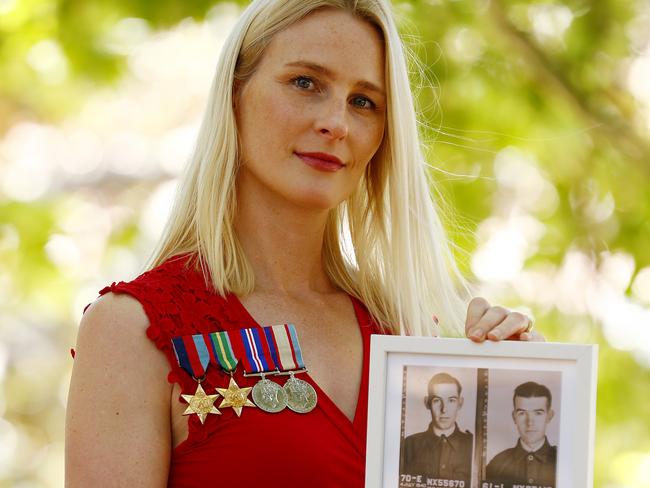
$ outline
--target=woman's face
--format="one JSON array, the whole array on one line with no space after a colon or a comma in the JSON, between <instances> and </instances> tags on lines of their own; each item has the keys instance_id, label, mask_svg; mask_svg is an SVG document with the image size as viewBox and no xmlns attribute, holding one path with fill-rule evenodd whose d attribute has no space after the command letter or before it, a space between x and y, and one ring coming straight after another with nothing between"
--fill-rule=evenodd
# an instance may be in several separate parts
<instances>
[{"instance_id":1,"label":"woman's face","mask_svg":"<svg viewBox=\"0 0 650 488\"><path fill-rule=\"evenodd\" d=\"M238 192L242 197L263 193L305 208L328 209L336 206L353 192L368 163L377 150L383 138L386 108L383 41L372 25L343 11L323 10L313 13L274 36L253 75L237 90L235 106L242 154L242 165L238 177Z\"/></svg>"}]
</instances>

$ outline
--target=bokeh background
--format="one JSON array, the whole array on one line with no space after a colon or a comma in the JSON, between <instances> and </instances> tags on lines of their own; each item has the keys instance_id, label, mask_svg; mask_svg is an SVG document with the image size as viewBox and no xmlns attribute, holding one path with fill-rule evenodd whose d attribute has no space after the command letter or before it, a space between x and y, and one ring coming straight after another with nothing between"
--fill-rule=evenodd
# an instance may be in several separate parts
<instances>
[{"instance_id":1,"label":"bokeh background","mask_svg":"<svg viewBox=\"0 0 650 488\"><path fill-rule=\"evenodd\" d=\"M650 488L650 108L650 2L644 0L423 0L394 3L405 38L413 53L412 68L432 172L450 211L447 222L462 268L490 300L512 306L530 306L548 340L600 344L595 486L605 488ZM62 487L64 412L77 325L83 308L105 284L136 276L143 266L162 228L178 176L192 147L220 47L245 2L232 3L213 0L0 0L0 487Z\"/></svg>"}]
</instances>

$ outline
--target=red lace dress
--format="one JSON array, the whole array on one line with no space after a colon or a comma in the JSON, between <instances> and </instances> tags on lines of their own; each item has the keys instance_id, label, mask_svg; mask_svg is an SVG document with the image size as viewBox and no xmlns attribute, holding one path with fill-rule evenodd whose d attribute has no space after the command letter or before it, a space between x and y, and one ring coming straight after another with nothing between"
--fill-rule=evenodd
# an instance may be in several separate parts
<instances>
[{"instance_id":1,"label":"red lace dress","mask_svg":"<svg viewBox=\"0 0 650 488\"><path fill-rule=\"evenodd\" d=\"M168 483L169 487L342 487L351 488L364 486L370 334L380 332L363 304L352 298L363 341L363 372L354 420L350 421L307 374L298 375L314 387L318 395L318 405L311 413L299 414L287 409L273 415L256 408L245 407L239 419L231 408L221 409L222 415L208 415L203 426L196 415L188 415L189 437L172 451ZM170 341L176 336L253 327L260 327L233 294L223 297L208 290L202 274L192 266L185 266L187 259L179 258L169 261L129 282L114 283L99 293L128 293L141 303L150 321L146 334L166 356L171 368L167 381L179 383L183 393L194 394L197 384L177 363ZM214 392L214 387L226 387L229 377L211 366L202 385L206 392ZM257 378L244 378L239 368L234 378L240 386L254 386ZM282 384L286 378L275 380Z\"/></svg>"}]
</instances>

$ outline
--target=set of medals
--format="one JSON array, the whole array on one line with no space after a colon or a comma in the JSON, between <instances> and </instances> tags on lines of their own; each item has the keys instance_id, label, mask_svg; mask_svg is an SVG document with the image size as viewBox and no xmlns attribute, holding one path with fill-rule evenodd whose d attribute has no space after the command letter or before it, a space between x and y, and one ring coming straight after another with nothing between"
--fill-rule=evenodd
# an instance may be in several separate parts
<instances>
[{"instance_id":1,"label":"set of medals","mask_svg":"<svg viewBox=\"0 0 650 488\"><path fill-rule=\"evenodd\" d=\"M172 344L179 366L189 373L198 383L194 395L183 394L182 398L189 404L183 415L196 414L203 425L208 414L221 414L219 408L231 407L239 418L244 407L257 407L268 413L277 413L287 408L298 413L307 413L314 409L317 403L317 394L311 384L294 376L307 371L293 323L272 326L174 337ZM211 363L231 376L227 388L216 388L215 394L207 394L201 384ZM240 363L245 377L256 376L261 378L253 387L239 387L234 379L235 371ZM283 386L269 379L276 375L290 375ZM223 398L218 408L214 404L219 397Z\"/></svg>"}]
</instances>

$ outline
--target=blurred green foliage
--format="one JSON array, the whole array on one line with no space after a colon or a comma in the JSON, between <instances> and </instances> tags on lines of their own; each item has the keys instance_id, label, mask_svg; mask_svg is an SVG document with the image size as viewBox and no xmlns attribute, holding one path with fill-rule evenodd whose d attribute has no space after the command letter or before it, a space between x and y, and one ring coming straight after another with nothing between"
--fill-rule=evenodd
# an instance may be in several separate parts
<instances>
[{"instance_id":1,"label":"blurred green foliage","mask_svg":"<svg viewBox=\"0 0 650 488\"><path fill-rule=\"evenodd\" d=\"M462 268L469 275L477 270L473 260L483 244L482 223L523 216L542 229L524 254L523 270L557 273L571 252L589 257L596 271L614 252L632 258L632 271L619 287L621 296L642 308L650 306L631 292L634 278L650 261L650 95L644 100L630 88L626 68L650 46L650 10L645 0L462 0L415 0L394 2L406 42L413 52L412 72L433 176L454 214L447 221ZM134 0L0 0L0 135L23 120L59 124L80 109L95 91L116 86L129 69L123 47L132 39L114 28L125 18L137 19L145 33L172 28L189 17L199 21L220 11L215 0ZM27 486L59 486L36 473L61 461L62 408L31 410L22 385L41 385L52 403L64 397L70 363L64 352L73 341L76 317L71 310L78 283L53 263L45 248L52 236L63 232L62 218L76 202L76 193L62 188L37 201L15 201L0 194L0 268L10 292L1 302L4 334L14 334L27 323L35 340L54 344L54 351L41 357L58 357L46 378L59 377L48 389L39 379L40 368L24 369L11 341L5 341L5 374L0 401L1 416L24 431L42 466L10 468L0 464L0 487L30 482ZM610 342L602 314L578 307L559 308L525 294L511 280L494 293L508 305L529 301L543 332L553 341L592 342L600 344L595 485L599 487L650 486L650 418L646 407L650 383L650 352L628 351ZM94 182L90 188L135 208L135 212L112 226L103 252L107 263L122 249L139 246L139 206L157 181ZM650 324L644 323L626 333L648 330ZM0 422L0 440L11 431ZM519 179L530 186L518 190ZM650 86L650 78L635 83ZM0 158L0 170L8 161Z\"/></svg>"}]
</instances>

